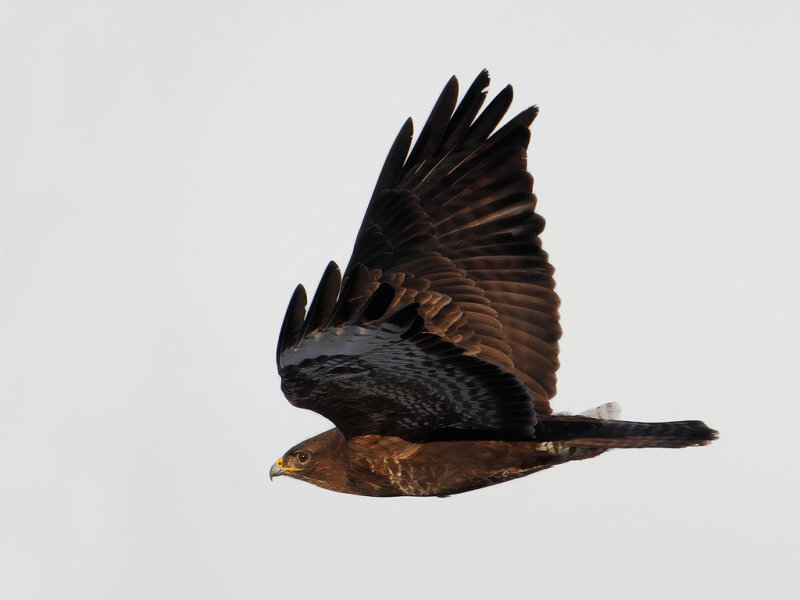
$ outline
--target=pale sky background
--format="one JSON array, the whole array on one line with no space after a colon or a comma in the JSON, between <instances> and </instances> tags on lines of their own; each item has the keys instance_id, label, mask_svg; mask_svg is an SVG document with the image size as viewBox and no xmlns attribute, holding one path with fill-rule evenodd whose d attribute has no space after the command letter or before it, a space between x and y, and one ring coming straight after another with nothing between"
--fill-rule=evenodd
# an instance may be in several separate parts
<instances>
[{"instance_id":1,"label":"pale sky background","mask_svg":"<svg viewBox=\"0 0 800 600\"><path fill-rule=\"evenodd\" d=\"M800 13L795 2L494 2L404 3L238 2L5 2L0 7L0 597L9 599L272 598L668 598L798 598L798 375L800 98L798 71ZM538 103L529 163L546 228L543 240L556 268L564 331L556 410L577 411L615 399L633 420L703 419L722 434L709 448L618 452L450 499L372 499L339 495L285 478L268 482L268 466L290 446L329 427L322 417L291 407L281 396L273 353L286 302L298 281L313 289L328 259L344 265L386 151L407 115L420 126L450 74L466 86L484 66L493 74L492 94L513 83L515 112Z\"/></svg>"}]
</instances>

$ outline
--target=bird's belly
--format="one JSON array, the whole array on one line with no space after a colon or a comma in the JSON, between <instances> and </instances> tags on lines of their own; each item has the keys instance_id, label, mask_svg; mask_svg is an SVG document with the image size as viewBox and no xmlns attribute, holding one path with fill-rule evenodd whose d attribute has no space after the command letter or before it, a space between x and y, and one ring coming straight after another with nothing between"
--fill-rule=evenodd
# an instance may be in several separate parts
<instances>
[{"instance_id":1,"label":"bird's belly","mask_svg":"<svg viewBox=\"0 0 800 600\"><path fill-rule=\"evenodd\" d=\"M361 454L370 477L371 495L391 496L400 495L423 496L444 496L480 488L527 475L560 463L579 458L585 458L586 449L565 448L561 444L549 442L511 442L483 440L455 441L441 441L413 444L399 438L389 438L381 436L379 447L373 445L372 449L378 451Z\"/></svg>"}]
</instances>

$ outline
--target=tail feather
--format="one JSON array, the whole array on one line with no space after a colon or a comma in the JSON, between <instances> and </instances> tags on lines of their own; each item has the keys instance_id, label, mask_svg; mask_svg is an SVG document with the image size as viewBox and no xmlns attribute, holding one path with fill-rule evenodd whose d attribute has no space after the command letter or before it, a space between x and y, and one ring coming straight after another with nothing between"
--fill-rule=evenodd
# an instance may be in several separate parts
<instances>
[{"instance_id":1,"label":"tail feather","mask_svg":"<svg viewBox=\"0 0 800 600\"><path fill-rule=\"evenodd\" d=\"M555 415L545 420L541 420L537 425L536 438L545 441L560 441L571 447L618 448L677 448L706 445L718 437L718 433L700 421L692 420L654 423L596 419L580 416L565 416Z\"/></svg>"}]
</instances>

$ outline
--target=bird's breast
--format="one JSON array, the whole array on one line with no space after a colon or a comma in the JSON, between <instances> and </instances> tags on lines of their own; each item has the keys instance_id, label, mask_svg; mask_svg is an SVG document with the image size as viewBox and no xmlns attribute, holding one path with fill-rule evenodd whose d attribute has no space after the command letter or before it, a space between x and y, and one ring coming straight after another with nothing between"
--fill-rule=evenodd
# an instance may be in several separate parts
<instances>
[{"instance_id":1,"label":"bird's breast","mask_svg":"<svg viewBox=\"0 0 800 600\"><path fill-rule=\"evenodd\" d=\"M349 467L355 476L349 479L367 488L353 492L385 496L408 495L418 496L447 495L478 488L523 476L540 469L572 459L567 449L551 442L511 442L487 440L466 440L413 443L397 437L369 435L348 440Z\"/></svg>"}]
</instances>

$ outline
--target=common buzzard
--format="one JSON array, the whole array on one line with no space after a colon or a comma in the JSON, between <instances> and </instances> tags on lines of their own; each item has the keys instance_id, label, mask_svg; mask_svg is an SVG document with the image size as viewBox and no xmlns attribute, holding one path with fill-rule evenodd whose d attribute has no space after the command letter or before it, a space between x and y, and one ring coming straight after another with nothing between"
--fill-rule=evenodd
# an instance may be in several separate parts
<instances>
[{"instance_id":1,"label":"common buzzard","mask_svg":"<svg viewBox=\"0 0 800 600\"><path fill-rule=\"evenodd\" d=\"M278 341L277 361L284 394L294 406L314 410L337 427L294 446L270 468L270 476L287 475L334 491L373 496L447 496L510 480L568 461L594 457L612 448L681 447L708 444L717 434L700 421L653 423L621 421L601 411L588 415L553 414L549 403L555 394L560 329L552 267L539 239L545 222L534 210L533 178L527 171L526 152L537 107L528 108L494 131L510 106L513 89L508 85L481 111L490 77L482 71L457 105L458 81L450 78L411 151L412 120L402 126L383 166L343 277L335 263L329 263L307 313L305 288L298 285L289 304Z\"/></svg>"}]
</instances>

